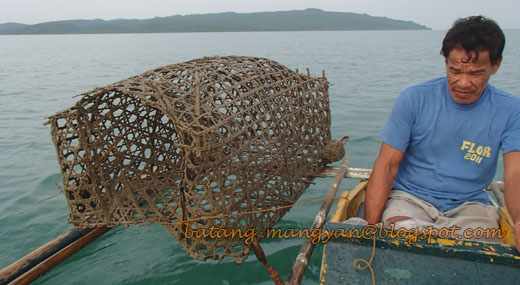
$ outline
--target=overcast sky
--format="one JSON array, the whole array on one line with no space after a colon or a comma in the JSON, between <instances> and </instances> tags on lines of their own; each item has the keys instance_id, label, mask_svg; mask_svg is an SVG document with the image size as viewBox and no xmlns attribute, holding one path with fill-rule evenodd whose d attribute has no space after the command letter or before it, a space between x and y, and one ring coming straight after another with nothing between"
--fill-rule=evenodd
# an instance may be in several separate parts
<instances>
[{"instance_id":1,"label":"overcast sky","mask_svg":"<svg viewBox=\"0 0 520 285\"><path fill-rule=\"evenodd\" d=\"M317 1L301 0L191 0L184 1L172 0L0 0L0 23L13 22L31 24L49 21L75 19L104 19L127 18L141 19L166 16L224 12L246 12L299 10L307 8L317 8L328 11L335 11L365 13L374 16L384 16L395 19L404 20L411 20L434 29L448 29L456 18L479 14L492 18L505 29L510 28L520 28L520 0L321 0Z\"/></svg>"}]
</instances>

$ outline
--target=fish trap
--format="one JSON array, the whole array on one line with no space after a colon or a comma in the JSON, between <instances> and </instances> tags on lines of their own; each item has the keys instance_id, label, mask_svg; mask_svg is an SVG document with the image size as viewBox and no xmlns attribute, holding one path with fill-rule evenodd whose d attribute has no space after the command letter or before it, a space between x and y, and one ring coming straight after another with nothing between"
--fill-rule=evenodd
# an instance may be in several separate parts
<instances>
[{"instance_id":1,"label":"fish trap","mask_svg":"<svg viewBox=\"0 0 520 285\"><path fill-rule=\"evenodd\" d=\"M233 257L238 264L249 254L249 245L237 235L220 238L199 235L204 231L219 229L261 232L275 225L289 208L276 209L294 204L310 183L306 175L323 171L327 162L338 160L343 156L343 145L339 146L331 153L326 146L331 141L328 83L325 77L315 78L292 71L274 61L262 58L231 56L227 57L207 57L159 68L83 94L74 106L50 117L52 139L55 145L65 193L70 212L69 220L75 227L92 227L126 225L161 222L192 257L200 260Z\"/></svg>"}]
</instances>

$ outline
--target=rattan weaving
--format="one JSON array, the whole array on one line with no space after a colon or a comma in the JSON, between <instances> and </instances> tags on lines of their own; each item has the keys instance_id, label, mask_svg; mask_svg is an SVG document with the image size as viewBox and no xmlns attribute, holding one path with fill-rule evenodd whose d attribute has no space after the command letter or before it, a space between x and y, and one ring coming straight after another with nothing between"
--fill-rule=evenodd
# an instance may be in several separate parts
<instances>
[{"instance_id":1,"label":"rattan weaving","mask_svg":"<svg viewBox=\"0 0 520 285\"><path fill-rule=\"evenodd\" d=\"M163 67L145 73L83 94L74 106L50 117L52 138L56 148L63 181L64 191L70 210L70 222L77 227L89 227L127 225L162 222L194 259L234 257L240 263L249 253L249 247L239 237L223 239L204 237L198 238L185 236L187 228L192 231L214 228L264 231L281 219L287 209L221 218L202 219L184 224L174 224L196 218L269 209L294 204L309 184L308 174L321 172L327 162L341 158L323 158L323 149L330 140L330 116L327 79L323 76L315 78L292 71L274 61L262 58L230 56L226 57L208 57Z\"/></svg>"}]
</instances>

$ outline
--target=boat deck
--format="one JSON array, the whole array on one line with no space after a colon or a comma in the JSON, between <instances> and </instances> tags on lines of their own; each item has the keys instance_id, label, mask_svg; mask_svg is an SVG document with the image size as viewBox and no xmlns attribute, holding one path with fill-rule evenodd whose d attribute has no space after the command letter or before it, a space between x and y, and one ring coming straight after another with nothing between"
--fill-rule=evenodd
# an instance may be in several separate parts
<instances>
[{"instance_id":1,"label":"boat deck","mask_svg":"<svg viewBox=\"0 0 520 285\"><path fill-rule=\"evenodd\" d=\"M377 237L376 246L372 266L377 284L423 284L427 283L444 284L480 284L498 282L502 284L517 284L520 276L520 258L509 245L466 241L444 240L436 239L430 245L425 241L418 240L413 246L401 239L383 238ZM331 238L325 245L323 253L321 284L372 284L372 277L369 269L360 270L354 269L354 261L361 258L369 262L373 248L373 240L364 238L352 239L345 237ZM326 226L326 230L338 232L340 228L347 234L349 230L356 229L361 233L363 226L351 225L339 223L330 223ZM365 264L358 261L358 267Z\"/></svg>"},{"instance_id":2,"label":"boat deck","mask_svg":"<svg viewBox=\"0 0 520 285\"><path fill-rule=\"evenodd\" d=\"M381 230L371 226L364 226L341 223L348 218L362 214L367 183L363 181L351 191L346 191L341 195L342 199L338 203L336 212L326 226L324 232L331 238L324 244L320 282L324 284L369 284L375 282L379 284L468 284L475 283L480 284L496 282L503 284L517 284L520 279L520 257L514 246L514 235L512 235L511 221L505 209L499 207L501 229L506 233L503 243L461 240L447 238L411 232L407 235L398 235L399 231ZM367 266L362 271L358 268ZM357 270L354 265L356 261Z\"/></svg>"}]
</instances>

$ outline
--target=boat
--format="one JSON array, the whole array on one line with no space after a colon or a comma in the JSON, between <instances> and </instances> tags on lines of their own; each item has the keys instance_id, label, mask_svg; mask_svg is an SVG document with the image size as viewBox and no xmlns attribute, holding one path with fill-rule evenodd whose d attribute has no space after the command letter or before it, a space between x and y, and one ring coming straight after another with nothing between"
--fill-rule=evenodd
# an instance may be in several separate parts
<instances>
[{"instance_id":1,"label":"boat","mask_svg":"<svg viewBox=\"0 0 520 285\"><path fill-rule=\"evenodd\" d=\"M516 251L512 221L503 203L503 182L494 182L487 189L492 204L498 207L500 215L500 227L503 243L484 242L480 241L453 239L449 235L429 236L398 235L399 231L345 223L348 218L362 217L367 179L363 179L352 190L343 192L334 214L324 228L324 232L335 233L324 245L320 278L320 284L389 284L459 284L500 282L506 284L517 284L520 276L520 257Z\"/></svg>"}]
</instances>

